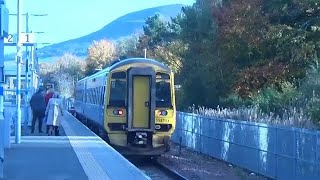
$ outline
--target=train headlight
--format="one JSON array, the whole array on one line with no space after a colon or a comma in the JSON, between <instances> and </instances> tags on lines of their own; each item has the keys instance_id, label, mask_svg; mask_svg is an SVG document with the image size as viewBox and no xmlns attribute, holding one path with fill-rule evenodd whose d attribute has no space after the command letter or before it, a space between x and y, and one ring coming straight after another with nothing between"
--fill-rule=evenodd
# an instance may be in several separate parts
<instances>
[{"instance_id":1,"label":"train headlight","mask_svg":"<svg viewBox=\"0 0 320 180\"><path fill-rule=\"evenodd\" d=\"M118 110L118 114L121 115L123 115L123 111L122 110Z\"/></svg>"},{"instance_id":2,"label":"train headlight","mask_svg":"<svg viewBox=\"0 0 320 180\"><path fill-rule=\"evenodd\" d=\"M123 110L121 110L115 109L113 112L114 115L123 115L124 111L123 113Z\"/></svg>"},{"instance_id":3,"label":"train headlight","mask_svg":"<svg viewBox=\"0 0 320 180\"><path fill-rule=\"evenodd\" d=\"M159 110L158 112L158 116L167 116L168 112L165 110Z\"/></svg>"}]
</instances>

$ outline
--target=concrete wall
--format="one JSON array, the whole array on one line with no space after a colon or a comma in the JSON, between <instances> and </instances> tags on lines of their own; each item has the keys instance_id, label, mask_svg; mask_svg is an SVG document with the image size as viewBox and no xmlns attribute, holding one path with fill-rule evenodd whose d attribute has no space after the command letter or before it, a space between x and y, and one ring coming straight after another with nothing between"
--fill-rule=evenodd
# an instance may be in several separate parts
<instances>
[{"instance_id":1,"label":"concrete wall","mask_svg":"<svg viewBox=\"0 0 320 180\"><path fill-rule=\"evenodd\" d=\"M190 148L194 150L225 161L271 178L282 179L306 179L310 180L315 179L320 179L320 131L311 131L303 129L284 127L269 126L265 124L247 122L243 121L215 119L210 118L183 112L177 112L177 127L171 139L178 144L181 138L182 145Z\"/></svg>"}]
</instances>

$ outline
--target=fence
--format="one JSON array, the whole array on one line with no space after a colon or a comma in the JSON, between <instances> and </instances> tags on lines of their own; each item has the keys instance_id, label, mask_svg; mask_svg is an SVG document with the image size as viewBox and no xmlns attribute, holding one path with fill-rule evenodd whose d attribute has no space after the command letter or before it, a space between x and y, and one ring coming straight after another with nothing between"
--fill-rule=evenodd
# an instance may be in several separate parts
<instances>
[{"instance_id":1,"label":"fence","mask_svg":"<svg viewBox=\"0 0 320 180\"><path fill-rule=\"evenodd\" d=\"M176 130L171 139L178 144L181 138L182 145L199 152L244 168L271 178L280 179L306 179L310 180L315 179L320 179L320 132L287 127L279 127L257 123L232 120L214 119L184 112L177 112L177 119Z\"/></svg>"},{"instance_id":2,"label":"fence","mask_svg":"<svg viewBox=\"0 0 320 180\"><path fill-rule=\"evenodd\" d=\"M6 89L5 91L4 89L4 117L5 115L6 119L9 119L11 127L13 127L15 123L16 117L17 108L16 107L16 94L15 90L10 90ZM25 94L23 93L21 93L21 109L20 107L21 112L22 124L26 124L31 125L31 110L28 101L26 103Z\"/></svg>"}]
</instances>

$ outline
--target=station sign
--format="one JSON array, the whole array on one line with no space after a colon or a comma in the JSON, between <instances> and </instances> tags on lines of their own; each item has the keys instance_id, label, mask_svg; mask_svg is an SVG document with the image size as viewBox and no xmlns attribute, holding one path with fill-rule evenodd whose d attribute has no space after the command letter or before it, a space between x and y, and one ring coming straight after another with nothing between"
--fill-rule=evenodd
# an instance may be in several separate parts
<instances>
[{"instance_id":1,"label":"station sign","mask_svg":"<svg viewBox=\"0 0 320 180\"><path fill-rule=\"evenodd\" d=\"M35 44L36 42L35 34L33 33L21 33L20 36L20 42L21 42L23 46L29 46L27 45L31 46ZM7 46L16 46L17 40L17 34L8 34L8 37L6 38L4 38L4 44Z\"/></svg>"}]
</instances>

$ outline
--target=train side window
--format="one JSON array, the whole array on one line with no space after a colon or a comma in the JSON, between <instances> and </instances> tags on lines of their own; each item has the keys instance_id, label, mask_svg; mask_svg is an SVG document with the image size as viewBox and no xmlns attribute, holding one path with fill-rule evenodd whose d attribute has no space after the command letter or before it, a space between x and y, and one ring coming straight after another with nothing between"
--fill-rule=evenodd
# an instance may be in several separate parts
<instances>
[{"instance_id":1,"label":"train side window","mask_svg":"<svg viewBox=\"0 0 320 180\"><path fill-rule=\"evenodd\" d=\"M93 88L93 104L97 104L97 88Z\"/></svg>"},{"instance_id":2,"label":"train side window","mask_svg":"<svg viewBox=\"0 0 320 180\"><path fill-rule=\"evenodd\" d=\"M95 99L96 93L95 88L92 88L92 104L96 104L96 97Z\"/></svg>"},{"instance_id":3,"label":"train side window","mask_svg":"<svg viewBox=\"0 0 320 180\"><path fill-rule=\"evenodd\" d=\"M103 91L103 86L101 86L100 89L101 92L99 97L100 99L100 105L103 105L103 96L104 92Z\"/></svg>"},{"instance_id":4,"label":"train side window","mask_svg":"<svg viewBox=\"0 0 320 180\"><path fill-rule=\"evenodd\" d=\"M91 90L92 89L88 89L87 98L87 102L90 103L91 103L91 94L90 96L91 92L90 94Z\"/></svg>"},{"instance_id":5,"label":"train side window","mask_svg":"<svg viewBox=\"0 0 320 180\"><path fill-rule=\"evenodd\" d=\"M83 90L81 94L82 94L82 101L85 102L86 102L86 97L85 90Z\"/></svg>"},{"instance_id":6,"label":"train side window","mask_svg":"<svg viewBox=\"0 0 320 180\"><path fill-rule=\"evenodd\" d=\"M102 89L102 98L101 96L102 100L102 106L104 102L105 92L105 86L103 86Z\"/></svg>"},{"instance_id":7,"label":"train side window","mask_svg":"<svg viewBox=\"0 0 320 180\"><path fill-rule=\"evenodd\" d=\"M81 97L81 91L79 90L77 90L76 95L76 100L81 101L82 100Z\"/></svg>"},{"instance_id":8,"label":"train side window","mask_svg":"<svg viewBox=\"0 0 320 180\"><path fill-rule=\"evenodd\" d=\"M90 88L90 103L93 104L93 90L94 89Z\"/></svg>"},{"instance_id":9,"label":"train side window","mask_svg":"<svg viewBox=\"0 0 320 180\"><path fill-rule=\"evenodd\" d=\"M85 102L88 103L89 103L89 89L86 89L85 94L86 98L85 96Z\"/></svg>"},{"instance_id":10,"label":"train side window","mask_svg":"<svg viewBox=\"0 0 320 180\"><path fill-rule=\"evenodd\" d=\"M90 92L89 97L89 101L92 105L93 101L93 89L91 87L90 89L89 93Z\"/></svg>"},{"instance_id":11,"label":"train side window","mask_svg":"<svg viewBox=\"0 0 320 180\"><path fill-rule=\"evenodd\" d=\"M95 104L95 88L92 88L92 104Z\"/></svg>"},{"instance_id":12,"label":"train side window","mask_svg":"<svg viewBox=\"0 0 320 180\"><path fill-rule=\"evenodd\" d=\"M101 98L100 100L101 94L101 87L100 86L95 89L97 89L97 93L96 97L97 101L97 105L100 105L100 102Z\"/></svg>"},{"instance_id":13,"label":"train side window","mask_svg":"<svg viewBox=\"0 0 320 180\"><path fill-rule=\"evenodd\" d=\"M99 87L94 88L96 89L96 97L95 95L96 100L96 104L99 105L100 103L100 99L99 96L100 98L99 94L100 95Z\"/></svg>"},{"instance_id":14,"label":"train side window","mask_svg":"<svg viewBox=\"0 0 320 180\"><path fill-rule=\"evenodd\" d=\"M92 104L95 104L95 88L92 88Z\"/></svg>"}]
</instances>

